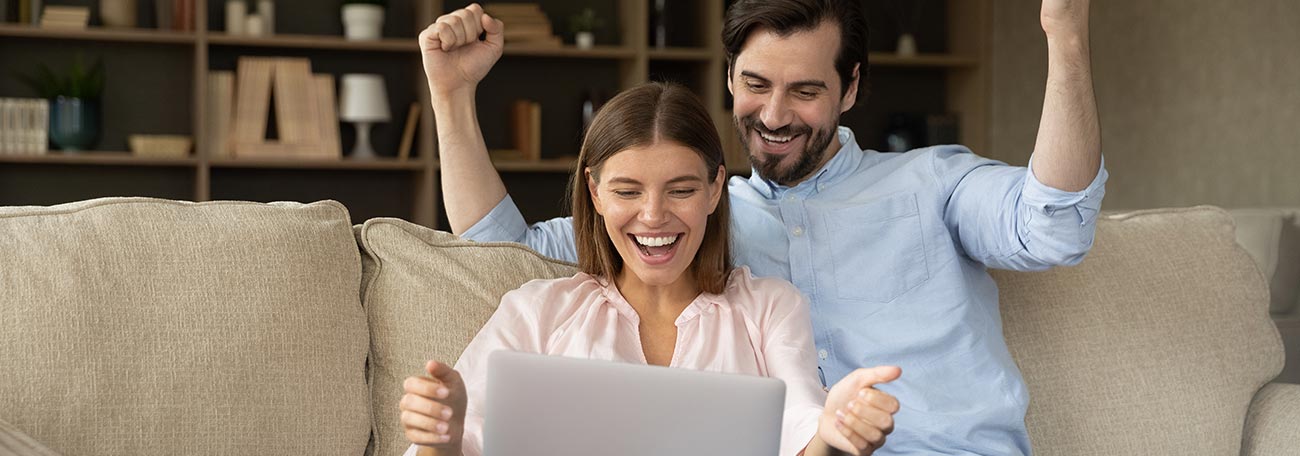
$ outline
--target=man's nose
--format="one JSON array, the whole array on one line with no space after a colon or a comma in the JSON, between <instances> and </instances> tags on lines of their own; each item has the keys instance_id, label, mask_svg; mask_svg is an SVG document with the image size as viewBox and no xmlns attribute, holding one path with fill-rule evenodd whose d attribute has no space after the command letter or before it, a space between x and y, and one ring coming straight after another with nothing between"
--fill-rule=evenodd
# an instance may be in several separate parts
<instances>
[{"instance_id":1,"label":"man's nose","mask_svg":"<svg viewBox=\"0 0 1300 456\"><path fill-rule=\"evenodd\" d=\"M784 127L788 125L792 122L793 114L790 109L785 96L777 91L772 91L761 110L760 115L760 119L768 130L776 130Z\"/></svg>"}]
</instances>

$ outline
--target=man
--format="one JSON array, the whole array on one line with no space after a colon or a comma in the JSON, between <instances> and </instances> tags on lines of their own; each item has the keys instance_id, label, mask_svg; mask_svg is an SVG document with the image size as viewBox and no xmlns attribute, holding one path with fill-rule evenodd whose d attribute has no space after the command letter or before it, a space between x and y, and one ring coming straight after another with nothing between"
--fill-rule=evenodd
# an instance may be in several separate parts
<instances>
[{"instance_id":1,"label":"man","mask_svg":"<svg viewBox=\"0 0 1300 456\"><path fill-rule=\"evenodd\" d=\"M855 105L866 59L867 24L855 0L739 0L728 10L723 35L728 61L728 87L735 99L734 118L754 170L753 177L730 179L736 264L749 266L756 275L781 277L794 283L810 298L822 381L829 386L858 367L901 365L903 377L876 388L897 397L902 408L892 420L880 423L880 454L1029 454L1030 447L1024 421L1029 395L1002 337L996 287L985 268L1036 270L1079 263L1090 247L1106 181L1089 63L1087 0L1043 0L1040 17L1050 50L1047 89L1039 133L1029 168L1013 167L976 156L962 146L939 146L898 154L861 150L850 129L838 126L839 116ZM474 111L474 90L501 53L501 24L472 6L441 18L420 36L439 131L457 133L440 136L444 196L452 231L474 240L522 242L551 257L575 259L571 219L557 219L527 226L488 159ZM455 46L480 32L486 31L486 40Z\"/></svg>"}]
</instances>

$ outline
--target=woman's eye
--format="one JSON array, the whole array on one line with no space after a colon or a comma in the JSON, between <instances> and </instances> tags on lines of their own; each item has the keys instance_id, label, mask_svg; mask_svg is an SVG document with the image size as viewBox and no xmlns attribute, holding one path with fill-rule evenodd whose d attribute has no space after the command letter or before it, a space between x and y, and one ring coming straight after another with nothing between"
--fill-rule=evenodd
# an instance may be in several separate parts
<instances>
[{"instance_id":1,"label":"woman's eye","mask_svg":"<svg viewBox=\"0 0 1300 456\"><path fill-rule=\"evenodd\" d=\"M617 196L624 198L631 198L637 196L638 192L634 191L622 190L616 190L612 192Z\"/></svg>"},{"instance_id":2,"label":"woman's eye","mask_svg":"<svg viewBox=\"0 0 1300 456\"><path fill-rule=\"evenodd\" d=\"M683 189L679 190L674 190L670 192L671 195L677 197L688 197L696 193L696 189Z\"/></svg>"}]
</instances>

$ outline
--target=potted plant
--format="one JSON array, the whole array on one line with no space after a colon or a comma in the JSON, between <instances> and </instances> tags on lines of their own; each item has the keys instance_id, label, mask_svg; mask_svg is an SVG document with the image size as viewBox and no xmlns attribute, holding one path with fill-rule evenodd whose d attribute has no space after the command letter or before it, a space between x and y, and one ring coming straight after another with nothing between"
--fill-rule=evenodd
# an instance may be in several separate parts
<instances>
[{"instance_id":1,"label":"potted plant","mask_svg":"<svg viewBox=\"0 0 1300 456\"><path fill-rule=\"evenodd\" d=\"M343 0L341 12L346 40L365 41L381 39L386 5L386 0Z\"/></svg>"},{"instance_id":2,"label":"potted plant","mask_svg":"<svg viewBox=\"0 0 1300 456\"><path fill-rule=\"evenodd\" d=\"M98 61L87 70L79 55L65 75L57 74L44 64L38 64L35 75L20 75L19 78L44 98L50 100L49 138L60 149L66 151L77 151L91 149L100 137L100 100L105 84L103 61Z\"/></svg>"},{"instance_id":3,"label":"potted plant","mask_svg":"<svg viewBox=\"0 0 1300 456\"><path fill-rule=\"evenodd\" d=\"M589 8L584 8L581 13L574 15L570 18L569 25L570 31L574 34L576 46L581 49L591 49L594 44L594 31L599 28L603 27L604 23L602 19L598 17L593 9Z\"/></svg>"}]
</instances>

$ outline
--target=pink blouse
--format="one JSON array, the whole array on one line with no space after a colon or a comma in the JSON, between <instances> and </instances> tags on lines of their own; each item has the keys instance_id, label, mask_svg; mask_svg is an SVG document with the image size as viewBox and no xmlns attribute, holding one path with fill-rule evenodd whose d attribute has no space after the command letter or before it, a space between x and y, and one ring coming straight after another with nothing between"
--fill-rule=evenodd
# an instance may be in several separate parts
<instances>
[{"instance_id":1,"label":"pink blouse","mask_svg":"<svg viewBox=\"0 0 1300 456\"><path fill-rule=\"evenodd\" d=\"M753 278L747 267L734 269L722 294L701 293L676 319L677 339L670 367L781 378L787 387L780 455L796 455L814 437L826 395L818 379L808 302L793 285L781 279ZM488 353L501 349L571 357L647 364L639 337L639 316L613 284L605 285L591 275L580 273L570 278L532 281L504 295L498 309L463 352L456 366L466 384L468 400L463 447L464 455L481 455ZM405 454L415 456L417 447L412 445Z\"/></svg>"}]
</instances>

